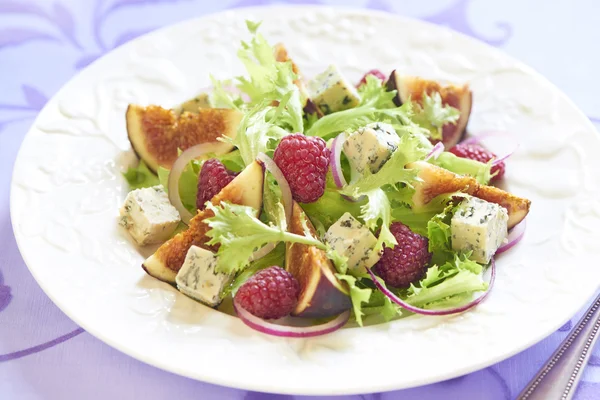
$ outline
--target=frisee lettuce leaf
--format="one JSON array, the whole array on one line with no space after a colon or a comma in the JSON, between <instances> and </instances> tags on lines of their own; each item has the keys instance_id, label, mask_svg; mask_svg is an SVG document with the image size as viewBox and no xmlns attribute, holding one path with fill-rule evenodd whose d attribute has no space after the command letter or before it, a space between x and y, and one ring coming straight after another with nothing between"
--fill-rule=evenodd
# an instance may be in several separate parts
<instances>
[{"instance_id":1,"label":"frisee lettuce leaf","mask_svg":"<svg viewBox=\"0 0 600 400\"><path fill-rule=\"evenodd\" d=\"M363 325L362 319L363 315L362 308L362 303L368 303L370 298L373 291L371 288L364 287L360 287L357 285L358 281L355 277L350 275L344 274L336 274L336 277L341 281L346 282L349 288L352 307L354 317L359 326Z\"/></svg>"},{"instance_id":2,"label":"frisee lettuce leaf","mask_svg":"<svg viewBox=\"0 0 600 400\"><path fill-rule=\"evenodd\" d=\"M294 81L297 77L293 70L291 62L280 62L276 60L274 49L258 31L260 23L246 21L247 27L253 36L250 43L243 42L238 52L238 57L245 66L248 77L238 77L238 88L250 97L249 106L265 103L280 102L285 96L289 96L286 102L287 114L277 122L287 125L291 131L301 132L303 128L303 112L300 92Z\"/></svg>"},{"instance_id":3,"label":"frisee lettuce leaf","mask_svg":"<svg viewBox=\"0 0 600 400\"><path fill-rule=\"evenodd\" d=\"M180 176L179 187L179 192L182 203L186 209L193 213L196 209L196 203L198 182L198 178L202 163L202 160L192 160L185 168ZM168 182L170 170L163 167L159 167L157 172L160 183L164 188L168 194Z\"/></svg>"},{"instance_id":4,"label":"frisee lettuce leaf","mask_svg":"<svg viewBox=\"0 0 600 400\"><path fill-rule=\"evenodd\" d=\"M127 182L131 191L132 190L143 188L146 188L158 185L159 181L158 177L152 172L141 159L139 163L136 167L130 167L123 175Z\"/></svg>"},{"instance_id":5,"label":"frisee lettuce leaf","mask_svg":"<svg viewBox=\"0 0 600 400\"><path fill-rule=\"evenodd\" d=\"M302 203L301 206L311 221L319 231L321 228L326 231L332 225L347 211L356 218L359 218L361 211L360 207L365 202L353 202L346 199L340 194L338 189L333 180L331 173L329 172L326 177L326 185L324 193L317 201L310 203Z\"/></svg>"},{"instance_id":6,"label":"frisee lettuce leaf","mask_svg":"<svg viewBox=\"0 0 600 400\"><path fill-rule=\"evenodd\" d=\"M456 124L460 116L459 110L453 107L443 104L441 96L439 92L433 92L431 95L423 93L421 104L415 103L415 113L412 119L413 121L429 131L431 138L441 140L442 138L442 129L445 124Z\"/></svg>"},{"instance_id":7,"label":"frisee lettuce leaf","mask_svg":"<svg viewBox=\"0 0 600 400\"><path fill-rule=\"evenodd\" d=\"M234 296L239 288L252 276L261 270L273 266L281 266L283 269L285 262L285 244L279 243L275 249L259 260L251 262L248 267L235 276L231 284L222 292L221 297L222 299L230 295Z\"/></svg>"},{"instance_id":8,"label":"frisee lettuce leaf","mask_svg":"<svg viewBox=\"0 0 600 400\"><path fill-rule=\"evenodd\" d=\"M361 97L361 101L359 106L373 107L377 109L394 108L395 106L393 100L396 95L396 90L388 91L383 82L371 74L366 77L366 82L357 89Z\"/></svg>"},{"instance_id":9,"label":"frisee lettuce leaf","mask_svg":"<svg viewBox=\"0 0 600 400\"><path fill-rule=\"evenodd\" d=\"M407 134L400 137L400 141L398 147L378 172L372 174L369 168L365 168L365 173L357 180L340 190L344 194L357 197L375 189L382 188L387 185L394 185L398 183L403 183L410 184L417 176L417 171L410 169L405 169L405 165L412 162L423 159L427 154L427 150L420 146L421 142L415 135Z\"/></svg>"},{"instance_id":10,"label":"frisee lettuce leaf","mask_svg":"<svg viewBox=\"0 0 600 400\"><path fill-rule=\"evenodd\" d=\"M484 163L474 160L458 157L452 153L448 152L443 152L436 159L432 159L428 161L433 164L446 169L457 174L464 175L468 175L473 177L481 184L488 184L491 178L491 161L488 163Z\"/></svg>"},{"instance_id":11,"label":"frisee lettuce leaf","mask_svg":"<svg viewBox=\"0 0 600 400\"><path fill-rule=\"evenodd\" d=\"M251 207L224 202L217 206L207 203L207 208L213 212L214 216L206 219L205 222L211 229L205 234L212 239L206 244L212 245L219 244L217 271L225 273L232 273L240 270L248 265L253 252L266 244L274 242L293 242L315 246L326 251L326 246L316 238L290 233L280 227L263 223L255 216L256 210Z\"/></svg>"},{"instance_id":12,"label":"frisee lettuce leaf","mask_svg":"<svg viewBox=\"0 0 600 400\"><path fill-rule=\"evenodd\" d=\"M379 252L384 246L392 248L398 243L390 230L391 218L391 205L385 192L381 189L373 189L373 190L363 193L369 200L361 207L361 218L369 229L376 230L378 226L379 221L381 221L381 227L378 239L374 249Z\"/></svg>"}]
</instances>

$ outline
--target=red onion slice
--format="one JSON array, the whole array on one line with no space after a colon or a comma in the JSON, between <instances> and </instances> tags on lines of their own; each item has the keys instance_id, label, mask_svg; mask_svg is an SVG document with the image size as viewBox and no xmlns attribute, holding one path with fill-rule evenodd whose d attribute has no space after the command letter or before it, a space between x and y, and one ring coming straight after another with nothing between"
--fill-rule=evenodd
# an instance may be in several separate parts
<instances>
[{"instance_id":1,"label":"red onion slice","mask_svg":"<svg viewBox=\"0 0 600 400\"><path fill-rule=\"evenodd\" d=\"M425 309L414 306L401 299L379 282L375 275L370 268L367 269L376 287L394 303L407 310L414 313L423 315L440 316L461 313L474 307L481 302L487 297L491 290L495 281L496 267L494 258L491 259L491 275L488 288L483 294L465 305L448 309L436 310Z\"/></svg>"},{"instance_id":2,"label":"red onion slice","mask_svg":"<svg viewBox=\"0 0 600 400\"><path fill-rule=\"evenodd\" d=\"M443 153L445 150L444 144L441 142L437 142L434 146L428 155L426 156L425 161L427 161L432 158L437 159L441 153Z\"/></svg>"},{"instance_id":3,"label":"red onion slice","mask_svg":"<svg viewBox=\"0 0 600 400\"><path fill-rule=\"evenodd\" d=\"M272 323L253 315L245 309L234 299L233 305L236 312L240 319L248 326L262 333L281 337L296 338L302 338L318 336L333 332L344 326L349 319L350 315L350 311L346 311L330 321L319 325L305 327L285 326Z\"/></svg>"},{"instance_id":4,"label":"red onion slice","mask_svg":"<svg viewBox=\"0 0 600 400\"><path fill-rule=\"evenodd\" d=\"M181 175L190 161L197 159L208 153L220 154L224 153L223 149L229 149L229 146L219 142L212 142L208 143L204 143L193 146L187 149L181 153L174 163L169 173L168 184L168 194L170 202L179 212L182 221L187 225L194 215L185 208L181 200L179 190L179 183Z\"/></svg>"},{"instance_id":5,"label":"red onion slice","mask_svg":"<svg viewBox=\"0 0 600 400\"><path fill-rule=\"evenodd\" d=\"M289 226L291 220L293 203L292 202L292 195L290 187L285 177L280 169L274 161L270 157L263 153L259 153L257 157L258 160L264 163L265 167L273 176L277 182L279 186L282 193L282 200L285 212L287 225Z\"/></svg>"},{"instance_id":6,"label":"red onion slice","mask_svg":"<svg viewBox=\"0 0 600 400\"><path fill-rule=\"evenodd\" d=\"M342 132L333 140L330 155L330 163L333 179L336 186L341 189L345 187L348 184L343 174L343 171L341 165L341 154L346 137L346 133ZM363 196L359 197L361 198L356 199L350 196L342 195L347 201L354 202L360 201L365 198ZM358 172L352 170L353 175L353 179L357 178Z\"/></svg>"},{"instance_id":7,"label":"red onion slice","mask_svg":"<svg viewBox=\"0 0 600 400\"><path fill-rule=\"evenodd\" d=\"M497 249L496 254L500 254L505 252L510 249L514 246L519 242L520 242L523 237L525 233L526 225L526 221L525 219L512 228L509 232L507 238L507 243L501 246Z\"/></svg>"},{"instance_id":8,"label":"red onion slice","mask_svg":"<svg viewBox=\"0 0 600 400\"><path fill-rule=\"evenodd\" d=\"M333 140L330 155L330 162L332 174L335 183L338 188L344 188L347 184L341 166L341 153L344 143L346 139L346 135L343 131Z\"/></svg>"}]
</instances>

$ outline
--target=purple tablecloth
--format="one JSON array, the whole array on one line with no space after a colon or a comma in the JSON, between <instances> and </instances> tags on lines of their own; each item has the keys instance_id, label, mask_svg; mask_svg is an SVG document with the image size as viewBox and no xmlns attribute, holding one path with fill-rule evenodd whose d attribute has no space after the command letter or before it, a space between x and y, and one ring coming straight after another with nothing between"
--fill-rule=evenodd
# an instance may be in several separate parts
<instances>
[{"instance_id":1,"label":"purple tablecloth","mask_svg":"<svg viewBox=\"0 0 600 400\"><path fill-rule=\"evenodd\" d=\"M80 69L118 45L150 30L185 19L229 8L278 3L266 0L227 0L215 1L193 0L0 0L0 399L148 399L290 399L295 396L282 396L242 391L189 380L146 365L116 351L83 331L54 306L30 275L18 251L12 231L9 213L9 191L12 168L20 143L37 113L51 96ZM599 5L596 1L504 1L434 0L423 2L380 0L361 1L323 0L291 0L287 3L350 5L385 10L442 24L501 48L537 68L570 95L595 123L600 123L600 110L598 101L600 60L596 40L600 38ZM513 399L572 328L579 315L544 341L505 361L480 371L449 381L409 390L349 397L368 399ZM600 348L592 357L576 395L577 400L600 399Z\"/></svg>"}]
</instances>

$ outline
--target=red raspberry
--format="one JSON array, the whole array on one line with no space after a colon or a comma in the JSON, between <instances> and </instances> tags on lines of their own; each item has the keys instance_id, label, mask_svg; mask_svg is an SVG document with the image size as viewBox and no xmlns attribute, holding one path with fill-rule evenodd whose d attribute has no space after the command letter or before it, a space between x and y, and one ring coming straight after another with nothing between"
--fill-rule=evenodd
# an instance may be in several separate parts
<instances>
[{"instance_id":1,"label":"red raspberry","mask_svg":"<svg viewBox=\"0 0 600 400\"><path fill-rule=\"evenodd\" d=\"M373 268L374 273L379 276L390 286L401 288L409 286L423 277L431 260L431 254L428 250L428 239L418 234L413 232L405 225L399 222L391 223L390 229L398 243L394 248L384 248L382 256L378 262Z\"/></svg>"},{"instance_id":2,"label":"red raspberry","mask_svg":"<svg viewBox=\"0 0 600 400\"><path fill-rule=\"evenodd\" d=\"M318 137L305 136L299 133L296 133L283 138L275 150L273 159L282 172L290 187L293 199L299 202L306 203L316 202L323 194L325 189L327 171L329 166L330 150L327 148L324 140Z\"/></svg>"},{"instance_id":3,"label":"red raspberry","mask_svg":"<svg viewBox=\"0 0 600 400\"><path fill-rule=\"evenodd\" d=\"M209 201L234 179L237 174L229 170L217 159L209 159L203 164L199 175L196 205L199 210L204 210L206 201Z\"/></svg>"},{"instance_id":4,"label":"red raspberry","mask_svg":"<svg viewBox=\"0 0 600 400\"><path fill-rule=\"evenodd\" d=\"M459 157L466 158L486 163L493 158L497 158L496 155L478 144L462 144L458 143L448 151ZM505 163L503 161L491 167L491 172L492 176L491 181L496 181L501 179L505 173Z\"/></svg>"},{"instance_id":5,"label":"red raspberry","mask_svg":"<svg viewBox=\"0 0 600 400\"><path fill-rule=\"evenodd\" d=\"M250 278L240 287L235 296L235 300L239 305L252 314L258 317L266 319L276 319L284 317L290 314L296 305L300 291L299 283L289 272L278 266L273 266L260 271Z\"/></svg>"},{"instance_id":6,"label":"red raspberry","mask_svg":"<svg viewBox=\"0 0 600 400\"><path fill-rule=\"evenodd\" d=\"M359 87L366 83L367 76L372 75L381 80L381 81L385 81L386 77L380 70L376 69L372 69L366 73L360 81L357 87Z\"/></svg>"}]
</instances>

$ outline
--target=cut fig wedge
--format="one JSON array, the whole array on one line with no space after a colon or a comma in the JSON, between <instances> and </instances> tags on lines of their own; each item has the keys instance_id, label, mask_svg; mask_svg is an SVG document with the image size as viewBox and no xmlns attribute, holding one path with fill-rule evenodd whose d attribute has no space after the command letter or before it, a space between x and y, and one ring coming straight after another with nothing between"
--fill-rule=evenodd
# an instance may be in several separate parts
<instances>
[{"instance_id":1,"label":"cut fig wedge","mask_svg":"<svg viewBox=\"0 0 600 400\"><path fill-rule=\"evenodd\" d=\"M184 113L182 112L187 112L195 114L199 113L199 109L211 108L210 100L208 93L202 93L197 96L193 98L186 101L174 110L177 115Z\"/></svg>"},{"instance_id":2,"label":"cut fig wedge","mask_svg":"<svg viewBox=\"0 0 600 400\"><path fill-rule=\"evenodd\" d=\"M205 233L210 229L204 220L215 215L211 210L205 209L197 213L191 220L187 230L178 234L162 245L154 254L144 261L142 268L150 275L160 280L170 283L174 283L176 274L182 266L189 248L194 245L213 251L218 249L205 245L209 240ZM256 161L249 165L233 180L215 196L211 200L212 204L217 205L224 201L236 204L249 206L255 209L257 218L262 205L264 174L264 168L261 162Z\"/></svg>"},{"instance_id":3,"label":"cut fig wedge","mask_svg":"<svg viewBox=\"0 0 600 400\"><path fill-rule=\"evenodd\" d=\"M519 197L498 188L492 186L482 185L477 182L475 178L459 175L445 169L423 161L418 161L406 165L406 168L418 170L418 176L420 180L414 183L415 191L413 198L414 205L417 209L427 204L439 195L457 192L466 193L484 200L490 202L498 204L506 209L509 217L508 224L509 229L513 227L523 220L529 212L531 201L527 199Z\"/></svg>"},{"instance_id":4,"label":"cut fig wedge","mask_svg":"<svg viewBox=\"0 0 600 400\"><path fill-rule=\"evenodd\" d=\"M349 297L347 288L336 278L333 264L327 257L324 251L313 246L289 242L286 246L286 268L298 281L301 289L297 305L292 314L300 317L319 318L337 315L351 307L351 301ZM302 216L306 217L307 224L313 237L317 237L315 228L308 219L299 205L294 201L291 221L289 229L292 233L303 235Z\"/></svg>"},{"instance_id":5,"label":"cut fig wedge","mask_svg":"<svg viewBox=\"0 0 600 400\"><path fill-rule=\"evenodd\" d=\"M225 136L234 138L243 115L240 111L230 109L198 108L197 113L184 112L178 116L175 111L156 106L143 107L136 105L129 105L126 114L128 136L132 146L139 158L143 160L150 169L156 172L159 166L170 168L178 156L178 149L185 150L190 147L201 143L216 142L218 137ZM233 149L233 145L223 142L221 153L227 153Z\"/></svg>"},{"instance_id":6,"label":"cut fig wedge","mask_svg":"<svg viewBox=\"0 0 600 400\"><path fill-rule=\"evenodd\" d=\"M402 76L395 69L391 74L386 84L388 91L394 90L398 91L394 99L394 103L399 106L410 99L420 104L424 93L430 94L436 92L440 93L443 104L456 108L460 111L460 116L456 124L446 124L442 129L442 141L447 149L455 145L464 137L471 111L472 105L472 92L467 84L460 86L452 84L443 86L437 82L413 76Z\"/></svg>"}]
</instances>

